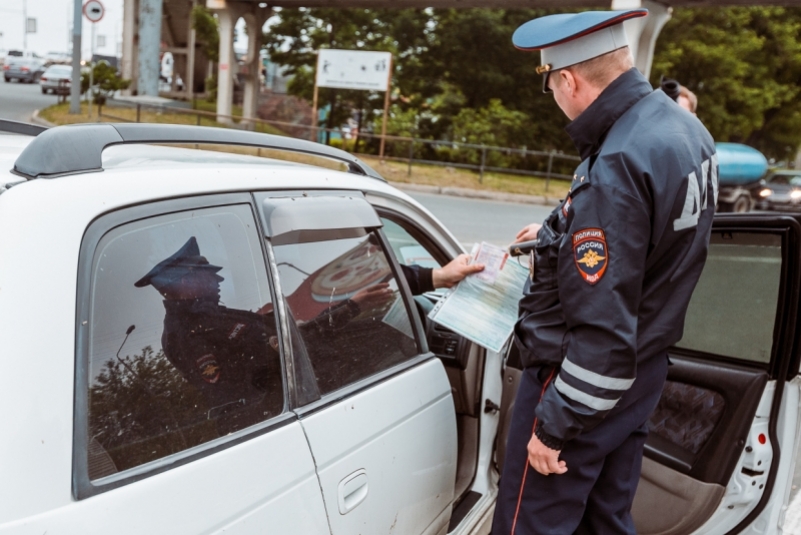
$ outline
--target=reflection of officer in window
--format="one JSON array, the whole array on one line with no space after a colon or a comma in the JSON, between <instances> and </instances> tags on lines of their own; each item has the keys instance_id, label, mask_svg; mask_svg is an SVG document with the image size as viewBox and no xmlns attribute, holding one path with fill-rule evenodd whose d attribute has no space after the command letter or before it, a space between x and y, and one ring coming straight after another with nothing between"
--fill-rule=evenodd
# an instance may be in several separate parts
<instances>
[{"instance_id":1,"label":"reflection of officer in window","mask_svg":"<svg viewBox=\"0 0 801 535\"><path fill-rule=\"evenodd\" d=\"M166 357L188 382L203 393L208 402L209 418L218 420L218 429L230 432L257 423L281 412L283 405L281 374L276 327L272 311L264 314L229 308L220 304L220 282L224 279L217 273L223 268L211 264L200 253L196 238L192 236L177 252L159 263L134 285L141 288L151 284L164 297L165 315L162 343ZM350 299L327 309L312 320L304 323L301 328L326 336L339 329L365 309L381 306L393 295L385 283L363 289Z\"/></svg>"},{"instance_id":2,"label":"reflection of officer in window","mask_svg":"<svg viewBox=\"0 0 801 535\"><path fill-rule=\"evenodd\" d=\"M232 309L219 304L221 276L217 274L222 268L211 264L200 253L196 239L192 237L174 254L161 262L135 284L138 288L151 285L164 297L165 315L162 345L166 356L190 384L201 391L208 402L209 419L225 420L225 425L217 427L228 432L251 425L281 412L283 405L280 364L275 323L272 314L263 315L248 311Z\"/></svg>"}]
</instances>

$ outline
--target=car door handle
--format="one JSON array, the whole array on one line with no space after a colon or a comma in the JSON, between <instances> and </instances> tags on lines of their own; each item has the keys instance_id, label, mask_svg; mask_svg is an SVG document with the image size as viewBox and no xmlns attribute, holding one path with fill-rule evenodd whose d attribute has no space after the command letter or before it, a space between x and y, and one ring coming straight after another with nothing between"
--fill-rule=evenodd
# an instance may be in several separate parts
<instances>
[{"instance_id":1,"label":"car door handle","mask_svg":"<svg viewBox=\"0 0 801 535\"><path fill-rule=\"evenodd\" d=\"M357 506L364 501L368 493L368 480L365 469L360 469L341 480L338 486L338 504L340 514L344 515L351 511Z\"/></svg>"}]
</instances>

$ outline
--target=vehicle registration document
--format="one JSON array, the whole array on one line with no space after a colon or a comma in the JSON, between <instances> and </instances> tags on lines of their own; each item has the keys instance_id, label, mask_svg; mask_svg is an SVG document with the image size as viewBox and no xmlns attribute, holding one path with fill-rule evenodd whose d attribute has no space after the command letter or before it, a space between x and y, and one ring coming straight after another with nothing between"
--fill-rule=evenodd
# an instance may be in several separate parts
<instances>
[{"instance_id":1,"label":"vehicle registration document","mask_svg":"<svg viewBox=\"0 0 801 535\"><path fill-rule=\"evenodd\" d=\"M518 316L518 304L523 294L523 289L529 270L514 259L509 260L504 249L485 243L473 249L471 262L485 263L484 271L468 276L442 298L428 315L431 320L494 352L500 352L511 335Z\"/></svg>"}]
</instances>

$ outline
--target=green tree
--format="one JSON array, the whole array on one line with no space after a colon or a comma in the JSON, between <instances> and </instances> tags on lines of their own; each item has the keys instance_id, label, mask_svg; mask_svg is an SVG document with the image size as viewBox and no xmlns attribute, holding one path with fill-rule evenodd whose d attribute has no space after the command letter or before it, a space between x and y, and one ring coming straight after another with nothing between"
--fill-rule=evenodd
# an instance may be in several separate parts
<instances>
[{"instance_id":1,"label":"green tree","mask_svg":"<svg viewBox=\"0 0 801 535\"><path fill-rule=\"evenodd\" d=\"M316 63L316 51L321 48L382 51L397 52L382 16L382 10L363 9L313 8L285 8L280 11L280 21L270 27L263 37L264 48L269 51L272 62L287 66L287 74L294 76L288 87L290 93L312 101L314 84L314 70ZM369 115L383 110L383 93L323 88L319 88L319 107L330 106L327 118L323 126L334 129L351 116L352 110L364 110Z\"/></svg>"},{"instance_id":2,"label":"green tree","mask_svg":"<svg viewBox=\"0 0 801 535\"><path fill-rule=\"evenodd\" d=\"M773 7L738 7L734 8L676 8L672 18L662 30L657 44L652 71L652 83L657 84L661 75L675 78L698 95L698 115L717 141L742 142L757 148L770 157L783 160L794 155L801 141L801 9Z\"/></svg>"},{"instance_id":3,"label":"green tree","mask_svg":"<svg viewBox=\"0 0 801 535\"><path fill-rule=\"evenodd\" d=\"M114 92L127 88L131 84L130 80L124 79L119 76L115 68L105 61L100 61L92 67L92 81L93 85L92 92L93 102L100 104L104 104L108 98L112 96ZM89 90L90 78L88 72L81 72L81 92L84 93Z\"/></svg>"}]
</instances>

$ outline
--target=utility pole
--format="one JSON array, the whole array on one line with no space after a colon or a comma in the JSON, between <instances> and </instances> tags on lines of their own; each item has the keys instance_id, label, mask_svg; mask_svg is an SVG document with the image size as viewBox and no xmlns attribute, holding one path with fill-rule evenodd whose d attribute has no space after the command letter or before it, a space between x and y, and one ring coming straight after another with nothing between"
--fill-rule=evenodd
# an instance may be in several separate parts
<instances>
[{"instance_id":1,"label":"utility pole","mask_svg":"<svg viewBox=\"0 0 801 535\"><path fill-rule=\"evenodd\" d=\"M73 12L72 53L72 78L70 96L70 114L80 114L81 110L80 104L81 74L81 49L82 45L81 41L82 21L82 5L81 0L73 0L74 6Z\"/></svg>"},{"instance_id":2,"label":"utility pole","mask_svg":"<svg viewBox=\"0 0 801 535\"><path fill-rule=\"evenodd\" d=\"M23 30L24 28L23 35L23 49L24 53L27 53L27 40L28 26L27 17L26 0L23 0Z\"/></svg>"}]
</instances>

